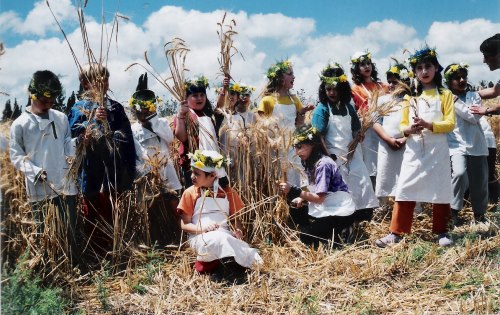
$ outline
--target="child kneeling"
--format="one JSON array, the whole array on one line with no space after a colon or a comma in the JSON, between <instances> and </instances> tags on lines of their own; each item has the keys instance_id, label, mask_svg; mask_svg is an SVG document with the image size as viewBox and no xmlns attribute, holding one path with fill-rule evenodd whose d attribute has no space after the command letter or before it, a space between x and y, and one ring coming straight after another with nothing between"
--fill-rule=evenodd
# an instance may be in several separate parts
<instances>
[{"instance_id":1,"label":"child kneeling","mask_svg":"<svg viewBox=\"0 0 500 315\"><path fill-rule=\"evenodd\" d=\"M256 264L262 264L262 259L256 249L252 248L245 242L241 240L243 236L240 220L235 217L236 213L244 207L242 200L236 192L229 187L219 187L219 178L226 176L224 168L228 161L222 155L215 151L205 150L201 152L197 150L194 154L190 154L192 173L191 177L193 185L184 191L178 206L178 212L181 217L181 229L189 234L189 244L197 252L197 260L194 268L200 273L208 273L214 271L220 264L220 259L229 257L233 257L236 263L243 267L251 268ZM230 230L228 219L230 219L234 230Z\"/></svg>"}]
</instances>

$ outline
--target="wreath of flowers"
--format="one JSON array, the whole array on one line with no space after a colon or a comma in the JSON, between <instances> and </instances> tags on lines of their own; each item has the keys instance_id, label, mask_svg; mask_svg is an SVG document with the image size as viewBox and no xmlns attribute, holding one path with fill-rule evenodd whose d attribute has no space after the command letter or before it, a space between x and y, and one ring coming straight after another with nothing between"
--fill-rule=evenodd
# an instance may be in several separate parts
<instances>
[{"instance_id":1,"label":"wreath of flowers","mask_svg":"<svg viewBox=\"0 0 500 315\"><path fill-rule=\"evenodd\" d=\"M247 85L243 83L240 83L241 90L240 94L245 95L249 95L255 92L256 88L253 86Z\"/></svg>"},{"instance_id":2,"label":"wreath of flowers","mask_svg":"<svg viewBox=\"0 0 500 315\"><path fill-rule=\"evenodd\" d=\"M199 150L195 150L195 152L187 155L191 160L191 164L200 169L209 168L219 169L230 165L230 159L225 157L219 153L213 151L214 154L209 156L204 154Z\"/></svg>"},{"instance_id":3,"label":"wreath of flowers","mask_svg":"<svg viewBox=\"0 0 500 315\"><path fill-rule=\"evenodd\" d=\"M368 51L365 52L365 53L359 56L351 58L351 63L356 64L354 63L359 63L364 61L367 60L371 61L372 57L372 54Z\"/></svg>"},{"instance_id":4,"label":"wreath of flowers","mask_svg":"<svg viewBox=\"0 0 500 315\"><path fill-rule=\"evenodd\" d=\"M56 97L61 94L62 90L62 87L56 88L51 87L49 84L44 84L36 83L34 79L33 78L30 82L28 89L31 95L31 100L36 100L42 96L48 98Z\"/></svg>"},{"instance_id":5,"label":"wreath of flowers","mask_svg":"<svg viewBox=\"0 0 500 315\"><path fill-rule=\"evenodd\" d=\"M347 81L347 77L345 74L341 74L343 75L336 77L320 76L321 81L325 83L327 85L336 87L338 83L348 82Z\"/></svg>"},{"instance_id":6,"label":"wreath of flowers","mask_svg":"<svg viewBox=\"0 0 500 315\"><path fill-rule=\"evenodd\" d=\"M202 88L206 89L209 85L209 83L208 78L202 75L201 76L193 78L189 80L185 81L185 84L186 90L189 90L191 86L195 86L197 88Z\"/></svg>"},{"instance_id":7,"label":"wreath of flowers","mask_svg":"<svg viewBox=\"0 0 500 315\"><path fill-rule=\"evenodd\" d=\"M468 64L462 62L458 64L452 64L449 68L444 74L445 79L448 83L450 80L452 75L456 73L459 70L467 70L469 66Z\"/></svg>"},{"instance_id":8,"label":"wreath of flowers","mask_svg":"<svg viewBox=\"0 0 500 315\"><path fill-rule=\"evenodd\" d=\"M313 141L313 139L318 138L319 138L319 134L318 130L314 127L312 127L308 129L299 134L293 135L292 139L293 141L293 145L297 145L303 142L308 141Z\"/></svg>"},{"instance_id":9,"label":"wreath of flowers","mask_svg":"<svg viewBox=\"0 0 500 315\"><path fill-rule=\"evenodd\" d=\"M397 75L398 75L401 80L405 80L409 78L413 78L414 76L413 71L408 71L408 69L402 64L397 64L395 65L390 67L387 73L391 73Z\"/></svg>"},{"instance_id":10,"label":"wreath of flowers","mask_svg":"<svg viewBox=\"0 0 500 315\"><path fill-rule=\"evenodd\" d=\"M431 57L436 58L437 56L436 49L427 47L416 51L413 55L410 56L409 60L410 66L415 67L417 63L424 59L425 58Z\"/></svg>"},{"instance_id":11,"label":"wreath of flowers","mask_svg":"<svg viewBox=\"0 0 500 315\"><path fill-rule=\"evenodd\" d=\"M292 66L292 64L290 60L283 60L285 61L280 61L270 67L267 72L267 77L270 81L274 79L278 76L284 73L288 73L290 69Z\"/></svg>"},{"instance_id":12,"label":"wreath of flowers","mask_svg":"<svg viewBox=\"0 0 500 315\"><path fill-rule=\"evenodd\" d=\"M156 112L156 104L160 103L162 100L158 97L153 98L155 99L146 100L142 100L136 99L132 96L129 101L129 106L134 109L138 111L141 111Z\"/></svg>"}]
</instances>

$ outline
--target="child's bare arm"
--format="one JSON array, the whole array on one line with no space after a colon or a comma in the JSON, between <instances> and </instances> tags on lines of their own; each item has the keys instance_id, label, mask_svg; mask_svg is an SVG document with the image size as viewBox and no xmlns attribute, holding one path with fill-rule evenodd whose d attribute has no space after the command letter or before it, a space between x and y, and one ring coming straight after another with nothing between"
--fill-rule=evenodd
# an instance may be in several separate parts
<instances>
[{"instance_id":1,"label":"child's bare arm","mask_svg":"<svg viewBox=\"0 0 500 315\"><path fill-rule=\"evenodd\" d=\"M186 232L192 234L199 234L216 230L219 228L219 224L213 224L203 229L202 229L201 225L196 225L192 223L192 216L190 215L185 214L181 214L181 229Z\"/></svg>"}]
</instances>

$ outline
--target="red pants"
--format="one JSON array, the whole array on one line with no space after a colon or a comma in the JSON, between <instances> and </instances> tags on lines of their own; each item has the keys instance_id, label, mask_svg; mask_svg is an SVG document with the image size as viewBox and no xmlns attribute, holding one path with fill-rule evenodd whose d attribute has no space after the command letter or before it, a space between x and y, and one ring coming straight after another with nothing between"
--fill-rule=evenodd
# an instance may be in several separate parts
<instances>
[{"instance_id":1,"label":"red pants","mask_svg":"<svg viewBox=\"0 0 500 315\"><path fill-rule=\"evenodd\" d=\"M198 261L198 259L195 263L195 270L201 274L205 273L209 273L216 269L221 263L219 259L212 261L208 262Z\"/></svg>"},{"instance_id":2,"label":"red pants","mask_svg":"<svg viewBox=\"0 0 500 315\"><path fill-rule=\"evenodd\" d=\"M413 219L413 213L416 202L410 201L396 201L392 213L392 218L390 228L390 232L397 234L406 234L410 233ZM450 204L433 204L433 222L432 231L436 234L446 233L448 229L448 223L451 216L451 211Z\"/></svg>"}]
</instances>

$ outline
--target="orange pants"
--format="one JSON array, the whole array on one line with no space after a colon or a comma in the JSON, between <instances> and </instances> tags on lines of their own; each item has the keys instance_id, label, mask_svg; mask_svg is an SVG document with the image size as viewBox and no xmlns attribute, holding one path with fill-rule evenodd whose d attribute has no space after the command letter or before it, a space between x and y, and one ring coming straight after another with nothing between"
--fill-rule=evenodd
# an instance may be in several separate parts
<instances>
[{"instance_id":1,"label":"orange pants","mask_svg":"<svg viewBox=\"0 0 500 315\"><path fill-rule=\"evenodd\" d=\"M390 232L397 234L406 234L410 233L413 219L413 213L416 203L412 201L396 201L392 213L392 218L390 228ZM433 204L433 223L432 230L434 234L439 234L447 232L449 220L451 216L451 211L450 204Z\"/></svg>"}]
</instances>

